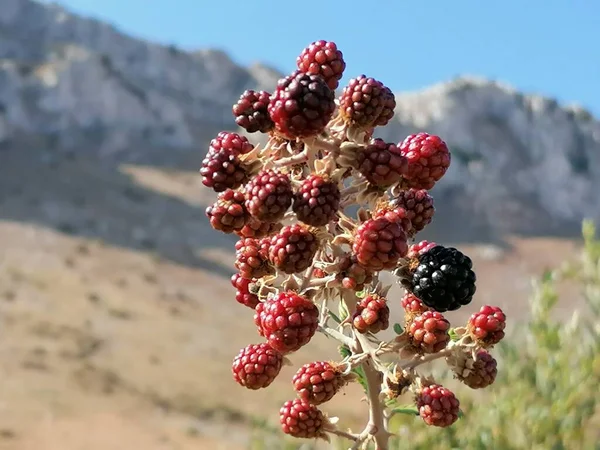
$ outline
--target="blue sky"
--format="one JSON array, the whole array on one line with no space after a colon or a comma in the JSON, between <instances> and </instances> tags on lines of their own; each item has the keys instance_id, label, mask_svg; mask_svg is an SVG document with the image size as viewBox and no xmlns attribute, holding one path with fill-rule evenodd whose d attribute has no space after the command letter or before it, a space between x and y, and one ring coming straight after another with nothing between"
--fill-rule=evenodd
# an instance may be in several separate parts
<instances>
[{"instance_id":1,"label":"blue sky","mask_svg":"<svg viewBox=\"0 0 600 450\"><path fill-rule=\"evenodd\" d=\"M233 59L243 64L262 61L286 72L295 69L295 56L310 42L320 39L334 40L343 52L347 62L346 79L364 73L379 79L395 91L418 89L462 74L479 75L508 83L524 91L555 97L562 103L579 103L600 117L600 0L505 0L496 2L479 0L387 0L324 0L318 1L214 0L63 0L60 3L77 12L107 20L125 32L141 37L189 49L212 47L227 51Z\"/></svg>"}]
</instances>

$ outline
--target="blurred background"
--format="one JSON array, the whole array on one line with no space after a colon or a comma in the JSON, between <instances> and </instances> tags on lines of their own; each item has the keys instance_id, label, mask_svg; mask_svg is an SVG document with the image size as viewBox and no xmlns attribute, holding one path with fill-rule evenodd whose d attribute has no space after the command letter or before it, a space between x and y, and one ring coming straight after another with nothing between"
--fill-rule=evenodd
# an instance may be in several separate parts
<instances>
[{"instance_id":1,"label":"blurred background","mask_svg":"<svg viewBox=\"0 0 600 450\"><path fill-rule=\"evenodd\" d=\"M231 361L241 347L259 341L250 311L235 302L229 278L233 271L233 238L212 230L203 212L216 195L202 185L198 171L210 140L221 130L237 130L230 109L244 89L272 90L278 78L295 69L295 58L305 46L318 39L335 40L348 65L341 86L360 73L381 80L395 92L398 106L393 121L377 135L393 143L418 130L440 135L449 145L453 159L449 172L433 191L437 215L421 237L457 247L474 258L479 290L472 305L447 317L458 326L483 304L501 305L510 319L511 335L499 350L500 378L485 393L466 391L447 377L461 399L465 416L451 430L427 429L417 417L399 418L394 430L404 437L394 442L394 449L600 449L600 393L600 254L591 222L600 218L600 4L591 1L417 2L354 1L306 2L155 0L72 0L55 3L27 0L0 0L0 449L30 450L211 449L313 449L318 444L284 440L277 429L278 407L293 395L289 379L300 364L320 358L336 358L335 346L319 336L309 346L291 357L292 363L268 390L251 392L236 386L230 375ZM363 425L366 410L359 390L351 385L325 409L350 427ZM401 322L400 289L392 289L392 314ZM583 219L589 219L584 240L581 233Z\"/></svg>"}]
</instances>

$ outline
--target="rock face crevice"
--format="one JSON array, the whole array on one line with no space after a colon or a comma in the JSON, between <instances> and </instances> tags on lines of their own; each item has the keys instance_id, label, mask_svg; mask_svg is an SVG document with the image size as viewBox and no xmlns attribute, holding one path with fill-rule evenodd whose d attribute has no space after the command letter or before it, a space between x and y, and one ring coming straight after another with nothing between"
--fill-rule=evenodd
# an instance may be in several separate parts
<instances>
[{"instance_id":1,"label":"rock face crevice","mask_svg":"<svg viewBox=\"0 0 600 450\"><path fill-rule=\"evenodd\" d=\"M169 147L196 151L206 145L215 130L234 127L230 107L246 88L271 90L281 74L265 65L239 67L226 53L216 50L189 52L127 36L109 24L75 15L58 6L27 0L2 0L0 19L0 149L27 135L43 136L49 145L58 149L91 148L100 155L123 154L136 151L151 162L153 152L144 153L144 147ZM553 100L534 95L526 95L500 83L484 79L463 77L417 92L397 94L396 118L378 136L395 142L412 132L425 131L441 135L453 151L453 161L447 177L435 190L436 199L445 200L436 227L444 227L447 214L459 213L466 218L465 230L486 229L496 233L556 234L576 232L582 217L600 218L600 122L580 107L563 107Z\"/></svg>"}]
</instances>

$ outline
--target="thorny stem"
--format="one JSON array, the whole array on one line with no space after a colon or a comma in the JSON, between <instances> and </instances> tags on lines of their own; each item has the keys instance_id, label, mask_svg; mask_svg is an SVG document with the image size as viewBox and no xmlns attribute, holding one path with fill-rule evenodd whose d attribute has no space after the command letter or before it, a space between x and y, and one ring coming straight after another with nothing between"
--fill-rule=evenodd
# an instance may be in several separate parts
<instances>
[{"instance_id":1,"label":"thorny stem","mask_svg":"<svg viewBox=\"0 0 600 450\"><path fill-rule=\"evenodd\" d=\"M340 430L336 428L334 429L326 429L325 431L334 435L336 435L347 439L353 441L357 441L359 437L358 435Z\"/></svg>"},{"instance_id":2,"label":"thorny stem","mask_svg":"<svg viewBox=\"0 0 600 450\"><path fill-rule=\"evenodd\" d=\"M354 344L354 340L347 336L337 330L324 326L319 326L318 331L331 337L337 340L341 343L351 348Z\"/></svg>"}]
</instances>

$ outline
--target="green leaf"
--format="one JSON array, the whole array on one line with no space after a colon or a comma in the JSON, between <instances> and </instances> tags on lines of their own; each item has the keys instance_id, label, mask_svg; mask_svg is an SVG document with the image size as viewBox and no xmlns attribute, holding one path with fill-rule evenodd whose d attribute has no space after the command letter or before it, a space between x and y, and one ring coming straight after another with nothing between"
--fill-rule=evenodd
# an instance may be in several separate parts
<instances>
[{"instance_id":1,"label":"green leaf","mask_svg":"<svg viewBox=\"0 0 600 450\"><path fill-rule=\"evenodd\" d=\"M349 312L347 307L344 301L340 301L339 306L339 316L341 320L342 321L346 319L349 315Z\"/></svg>"},{"instance_id":2,"label":"green leaf","mask_svg":"<svg viewBox=\"0 0 600 450\"><path fill-rule=\"evenodd\" d=\"M401 407L392 409L391 412L393 414L404 414L409 415L416 416L420 415L416 407L410 406L406 406L408 407Z\"/></svg>"},{"instance_id":3,"label":"green leaf","mask_svg":"<svg viewBox=\"0 0 600 450\"><path fill-rule=\"evenodd\" d=\"M362 299L367 295L367 291L365 290L361 290L363 291L360 291L356 293L356 297Z\"/></svg>"},{"instance_id":4,"label":"green leaf","mask_svg":"<svg viewBox=\"0 0 600 450\"><path fill-rule=\"evenodd\" d=\"M401 325L397 323L395 323L393 327L394 332L399 335L403 333L403 329Z\"/></svg>"},{"instance_id":5,"label":"green leaf","mask_svg":"<svg viewBox=\"0 0 600 450\"><path fill-rule=\"evenodd\" d=\"M356 374L358 383L362 386L365 393L367 393L368 389L367 381L366 380L366 376L362 367L358 366L360 367L353 368L352 373Z\"/></svg>"},{"instance_id":6,"label":"green leaf","mask_svg":"<svg viewBox=\"0 0 600 450\"><path fill-rule=\"evenodd\" d=\"M344 345L340 345L338 348L338 350L342 358L346 358L352 355L352 353L350 349L346 346Z\"/></svg>"},{"instance_id":7,"label":"green leaf","mask_svg":"<svg viewBox=\"0 0 600 450\"><path fill-rule=\"evenodd\" d=\"M331 318L339 324L343 321L334 313L330 311L328 313Z\"/></svg>"},{"instance_id":8,"label":"green leaf","mask_svg":"<svg viewBox=\"0 0 600 450\"><path fill-rule=\"evenodd\" d=\"M449 335L452 341L458 341L459 339L459 337L456 332L454 328L451 328L449 331Z\"/></svg>"}]
</instances>

